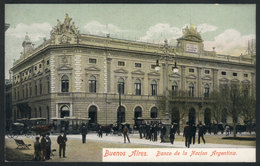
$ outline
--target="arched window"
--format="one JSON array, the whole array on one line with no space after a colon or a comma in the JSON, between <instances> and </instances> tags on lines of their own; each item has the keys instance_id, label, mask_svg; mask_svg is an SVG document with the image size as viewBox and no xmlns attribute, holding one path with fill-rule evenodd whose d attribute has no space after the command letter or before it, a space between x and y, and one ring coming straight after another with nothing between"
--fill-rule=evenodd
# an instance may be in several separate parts
<instances>
[{"instance_id":1,"label":"arched window","mask_svg":"<svg viewBox=\"0 0 260 166\"><path fill-rule=\"evenodd\" d=\"M37 109L36 107L34 111L35 113L34 114L35 116L33 117L37 118Z\"/></svg>"},{"instance_id":2,"label":"arched window","mask_svg":"<svg viewBox=\"0 0 260 166\"><path fill-rule=\"evenodd\" d=\"M177 95L178 87L177 83L175 82L173 82L172 87L172 96L176 96Z\"/></svg>"},{"instance_id":3,"label":"arched window","mask_svg":"<svg viewBox=\"0 0 260 166\"><path fill-rule=\"evenodd\" d=\"M96 93L96 77L95 76L91 76L89 79L89 92L92 93Z\"/></svg>"},{"instance_id":4,"label":"arched window","mask_svg":"<svg viewBox=\"0 0 260 166\"><path fill-rule=\"evenodd\" d=\"M194 85L191 83L189 86L189 97L194 97Z\"/></svg>"},{"instance_id":5,"label":"arched window","mask_svg":"<svg viewBox=\"0 0 260 166\"><path fill-rule=\"evenodd\" d=\"M117 121L118 123L122 123L125 122L125 107L121 106L122 107L118 107L117 114Z\"/></svg>"},{"instance_id":6,"label":"arched window","mask_svg":"<svg viewBox=\"0 0 260 166\"><path fill-rule=\"evenodd\" d=\"M42 111L40 106L39 109L39 117L42 117Z\"/></svg>"},{"instance_id":7,"label":"arched window","mask_svg":"<svg viewBox=\"0 0 260 166\"><path fill-rule=\"evenodd\" d=\"M150 118L157 118L158 116L158 111L157 107L152 107L150 116L152 117Z\"/></svg>"},{"instance_id":8,"label":"arched window","mask_svg":"<svg viewBox=\"0 0 260 166\"><path fill-rule=\"evenodd\" d=\"M135 109L134 114L134 118L137 119L138 117L142 117L142 108L139 106L138 105Z\"/></svg>"},{"instance_id":9,"label":"arched window","mask_svg":"<svg viewBox=\"0 0 260 166\"><path fill-rule=\"evenodd\" d=\"M151 84L152 96L156 96L157 94L157 83L154 79Z\"/></svg>"},{"instance_id":10,"label":"arched window","mask_svg":"<svg viewBox=\"0 0 260 166\"><path fill-rule=\"evenodd\" d=\"M209 97L209 89L210 91L209 86L207 83L204 88L204 97Z\"/></svg>"},{"instance_id":11,"label":"arched window","mask_svg":"<svg viewBox=\"0 0 260 166\"><path fill-rule=\"evenodd\" d=\"M141 95L141 80L139 79L137 79L135 83L135 94L137 95Z\"/></svg>"},{"instance_id":12,"label":"arched window","mask_svg":"<svg viewBox=\"0 0 260 166\"><path fill-rule=\"evenodd\" d=\"M69 79L67 75L63 75L65 76L62 76L61 81L61 91L64 92L69 92Z\"/></svg>"},{"instance_id":13,"label":"arched window","mask_svg":"<svg viewBox=\"0 0 260 166\"><path fill-rule=\"evenodd\" d=\"M63 105L60 109L60 117L62 118L71 116L70 115L70 110L68 106L67 105Z\"/></svg>"},{"instance_id":14,"label":"arched window","mask_svg":"<svg viewBox=\"0 0 260 166\"><path fill-rule=\"evenodd\" d=\"M97 121L97 107L93 105L91 107L90 105L88 112L89 110L89 116L90 120L89 123L95 123L96 125Z\"/></svg>"},{"instance_id":15,"label":"arched window","mask_svg":"<svg viewBox=\"0 0 260 166\"><path fill-rule=\"evenodd\" d=\"M123 78L119 78L118 81L118 85L117 83L118 89L118 93L124 94L124 90L125 92L124 88L125 86L124 79Z\"/></svg>"}]
</instances>

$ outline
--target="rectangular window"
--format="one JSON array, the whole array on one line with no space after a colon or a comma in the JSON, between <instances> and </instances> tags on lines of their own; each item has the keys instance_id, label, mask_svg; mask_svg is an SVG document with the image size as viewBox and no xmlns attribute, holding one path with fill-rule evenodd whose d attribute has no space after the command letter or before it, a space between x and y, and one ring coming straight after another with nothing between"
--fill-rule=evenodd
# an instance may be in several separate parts
<instances>
[{"instance_id":1,"label":"rectangular window","mask_svg":"<svg viewBox=\"0 0 260 166\"><path fill-rule=\"evenodd\" d=\"M118 61L118 66L125 66L125 62L123 61Z\"/></svg>"},{"instance_id":2,"label":"rectangular window","mask_svg":"<svg viewBox=\"0 0 260 166\"><path fill-rule=\"evenodd\" d=\"M194 73L194 69L190 68L189 71L190 72Z\"/></svg>"},{"instance_id":3,"label":"rectangular window","mask_svg":"<svg viewBox=\"0 0 260 166\"><path fill-rule=\"evenodd\" d=\"M237 73L233 73L233 76L237 76Z\"/></svg>"},{"instance_id":4,"label":"rectangular window","mask_svg":"<svg viewBox=\"0 0 260 166\"><path fill-rule=\"evenodd\" d=\"M210 74L210 70L205 70L205 74Z\"/></svg>"},{"instance_id":5,"label":"rectangular window","mask_svg":"<svg viewBox=\"0 0 260 166\"><path fill-rule=\"evenodd\" d=\"M35 70L37 70L37 66L35 66Z\"/></svg>"},{"instance_id":6,"label":"rectangular window","mask_svg":"<svg viewBox=\"0 0 260 166\"><path fill-rule=\"evenodd\" d=\"M156 69L154 68L158 65L152 64L151 67L151 69Z\"/></svg>"},{"instance_id":7,"label":"rectangular window","mask_svg":"<svg viewBox=\"0 0 260 166\"><path fill-rule=\"evenodd\" d=\"M41 68L41 64L39 64L39 68Z\"/></svg>"},{"instance_id":8,"label":"rectangular window","mask_svg":"<svg viewBox=\"0 0 260 166\"><path fill-rule=\"evenodd\" d=\"M135 83L136 96L137 95L141 95L141 83Z\"/></svg>"},{"instance_id":9,"label":"rectangular window","mask_svg":"<svg viewBox=\"0 0 260 166\"><path fill-rule=\"evenodd\" d=\"M244 77L248 77L248 74L244 74Z\"/></svg>"},{"instance_id":10,"label":"rectangular window","mask_svg":"<svg viewBox=\"0 0 260 166\"><path fill-rule=\"evenodd\" d=\"M47 60L47 65L49 65L49 60Z\"/></svg>"},{"instance_id":11,"label":"rectangular window","mask_svg":"<svg viewBox=\"0 0 260 166\"><path fill-rule=\"evenodd\" d=\"M151 87L152 85L151 89L152 87L152 96L156 96L157 94L157 84L152 84Z\"/></svg>"},{"instance_id":12,"label":"rectangular window","mask_svg":"<svg viewBox=\"0 0 260 166\"><path fill-rule=\"evenodd\" d=\"M94 64L96 64L97 60L92 58L89 58L89 63Z\"/></svg>"},{"instance_id":13,"label":"rectangular window","mask_svg":"<svg viewBox=\"0 0 260 166\"><path fill-rule=\"evenodd\" d=\"M226 75L226 72L222 71L224 72L221 72L222 75Z\"/></svg>"},{"instance_id":14,"label":"rectangular window","mask_svg":"<svg viewBox=\"0 0 260 166\"><path fill-rule=\"evenodd\" d=\"M137 68L141 68L141 63L135 63L135 67Z\"/></svg>"}]
</instances>

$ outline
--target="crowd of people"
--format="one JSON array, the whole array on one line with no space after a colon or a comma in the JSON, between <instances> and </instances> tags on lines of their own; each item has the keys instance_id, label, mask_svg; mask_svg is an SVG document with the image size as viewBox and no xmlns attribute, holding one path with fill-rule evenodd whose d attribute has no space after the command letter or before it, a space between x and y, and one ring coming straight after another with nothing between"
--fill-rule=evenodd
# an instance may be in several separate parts
<instances>
[{"instance_id":1,"label":"crowd of people","mask_svg":"<svg viewBox=\"0 0 260 166\"><path fill-rule=\"evenodd\" d=\"M49 136L51 134L47 133L49 134L43 135L40 137L37 136L36 138L36 142L34 144L34 159L38 161L43 160L41 161L48 160L50 159L51 151L51 140Z\"/></svg>"}]
</instances>

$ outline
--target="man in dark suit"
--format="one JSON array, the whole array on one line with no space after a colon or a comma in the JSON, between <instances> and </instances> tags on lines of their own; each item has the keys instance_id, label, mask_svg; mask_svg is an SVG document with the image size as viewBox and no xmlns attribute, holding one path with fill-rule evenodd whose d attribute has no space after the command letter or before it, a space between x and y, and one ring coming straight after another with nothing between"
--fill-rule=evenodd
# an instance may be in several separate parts
<instances>
[{"instance_id":1,"label":"man in dark suit","mask_svg":"<svg viewBox=\"0 0 260 166\"><path fill-rule=\"evenodd\" d=\"M63 136L60 134L57 139L57 143L59 144L59 157L61 157L61 152L63 152L63 157L65 158L66 157L65 154L66 146L67 138L65 133L64 132Z\"/></svg>"},{"instance_id":2,"label":"man in dark suit","mask_svg":"<svg viewBox=\"0 0 260 166\"><path fill-rule=\"evenodd\" d=\"M82 138L82 142L83 144L86 143L86 140L87 128L84 124L81 129Z\"/></svg>"},{"instance_id":3,"label":"man in dark suit","mask_svg":"<svg viewBox=\"0 0 260 166\"><path fill-rule=\"evenodd\" d=\"M187 122L185 127L184 128L183 136L185 137L185 146L189 148L191 143L191 139L192 131L191 125Z\"/></svg>"},{"instance_id":4,"label":"man in dark suit","mask_svg":"<svg viewBox=\"0 0 260 166\"><path fill-rule=\"evenodd\" d=\"M200 144L200 137L201 137L205 145L204 132L205 134L205 128L202 124L201 121L198 125L198 144Z\"/></svg>"},{"instance_id":5,"label":"man in dark suit","mask_svg":"<svg viewBox=\"0 0 260 166\"><path fill-rule=\"evenodd\" d=\"M174 142L176 130L176 124L173 123L170 128L170 141L172 145Z\"/></svg>"}]
</instances>

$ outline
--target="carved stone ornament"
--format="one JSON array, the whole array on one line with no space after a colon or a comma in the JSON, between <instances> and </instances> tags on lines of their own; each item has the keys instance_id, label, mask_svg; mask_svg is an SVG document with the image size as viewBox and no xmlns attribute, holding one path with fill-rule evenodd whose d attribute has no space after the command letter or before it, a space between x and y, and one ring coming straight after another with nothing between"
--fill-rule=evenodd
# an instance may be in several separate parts
<instances>
[{"instance_id":1,"label":"carved stone ornament","mask_svg":"<svg viewBox=\"0 0 260 166\"><path fill-rule=\"evenodd\" d=\"M73 19L69 17L67 13L65 16L65 19L63 25L58 18L57 21L57 25L54 27L53 28L51 32L51 38L53 43L56 44L73 44L77 43L78 39L79 32L77 28L76 27L74 22L73 21L71 25L71 21Z\"/></svg>"}]
</instances>

